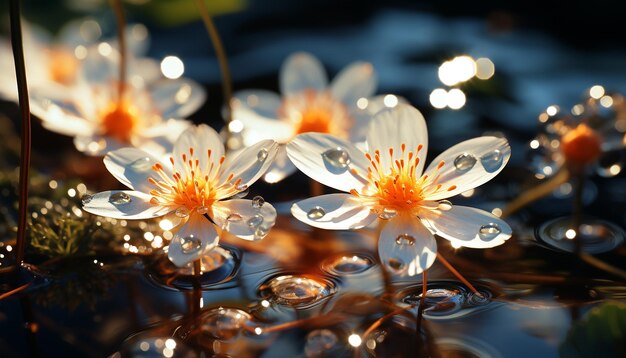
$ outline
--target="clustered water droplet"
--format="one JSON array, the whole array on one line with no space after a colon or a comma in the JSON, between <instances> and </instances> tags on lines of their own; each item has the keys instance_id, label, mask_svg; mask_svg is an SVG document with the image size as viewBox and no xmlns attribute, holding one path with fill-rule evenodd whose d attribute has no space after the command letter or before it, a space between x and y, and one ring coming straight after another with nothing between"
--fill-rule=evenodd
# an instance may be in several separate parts
<instances>
[{"instance_id":1,"label":"clustered water droplet","mask_svg":"<svg viewBox=\"0 0 626 358\"><path fill-rule=\"evenodd\" d=\"M494 238L501 233L501 229L498 224L494 223L487 223L489 224L482 225L479 230L479 237L484 240L488 240Z\"/></svg>"},{"instance_id":2,"label":"clustered water droplet","mask_svg":"<svg viewBox=\"0 0 626 358\"><path fill-rule=\"evenodd\" d=\"M124 192L117 192L112 194L111 194L109 198L109 202L115 205L119 205L126 204L131 202L131 196Z\"/></svg>"},{"instance_id":3,"label":"clustered water droplet","mask_svg":"<svg viewBox=\"0 0 626 358\"><path fill-rule=\"evenodd\" d=\"M255 196L252 200L252 207L256 209L259 209L264 205L265 201L263 197L259 196Z\"/></svg>"},{"instance_id":4,"label":"clustered water droplet","mask_svg":"<svg viewBox=\"0 0 626 358\"><path fill-rule=\"evenodd\" d=\"M379 213L379 218L386 220L392 219L398 215L398 213L396 210L388 208L384 208L380 214Z\"/></svg>"},{"instance_id":5,"label":"clustered water droplet","mask_svg":"<svg viewBox=\"0 0 626 358\"><path fill-rule=\"evenodd\" d=\"M331 166L337 169L343 169L347 168L351 161L351 159L348 152L340 147L330 149L322 153L322 156L325 162Z\"/></svg>"},{"instance_id":6,"label":"clustered water droplet","mask_svg":"<svg viewBox=\"0 0 626 358\"><path fill-rule=\"evenodd\" d=\"M307 212L307 217L312 220L318 220L325 216L326 214L325 210L322 207L316 206L312 208Z\"/></svg>"},{"instance_id":7,"label":"clustered water droplet","mask_svg":"<svg viewBox=\"0 0 626 358\"><path fill-rule=\"evenodd\" d=\"M181 238L181 242L180 240L182 251L185 254L190 254L196 252L201 248L202 244L201 240L198 238L192 235L189 236Z\"/></svg>"},{"instance_id":8,"label":"clustered water droplet","mask_svg":"<svg viewBox=\"0 0 626 358\"><path fill-rule=\"evenodd\" d=\"M463 153L459 155L454 159L454 165L457 171L464 173L472 169L478 160L472 155L468 153Z\"/></svg>"},{"instance_id":9,"label":"clustered water droplet","mask_svg":"<svg viewBox=\"0 0 626 358\"><path fill-rule=\"evenodd\" d=\"M189 210L185 207L180 207L175 210L175 214L176 216L181 218L185 218L189 216Z\"/></svg>"}]
</instances>

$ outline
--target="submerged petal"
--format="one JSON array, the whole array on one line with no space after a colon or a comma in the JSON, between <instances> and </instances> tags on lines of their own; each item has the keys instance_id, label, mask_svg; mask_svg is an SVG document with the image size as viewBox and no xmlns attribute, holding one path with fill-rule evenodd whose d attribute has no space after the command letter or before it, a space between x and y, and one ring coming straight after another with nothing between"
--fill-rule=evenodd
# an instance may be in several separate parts
<instances>
[{"instance_id":1,"label":"submerged petal","mask_svg":"<svg viewBox=\"0 0 626 358\"><path fill-rule=\"evenodd\" d=\"M122 148L108 153L103 160L106 168L113 176L123 184L131 189L146 193L155 187L149 183L149 178L155 175L152 169L153 165L159 162L156 158L142 150L134 148Z\"/></svg>"},{"instance_id":2,"label":"submerged petal","mask_svg":"<svg viewBox=\"0 0 626 358\"><path fill-rule=\"evenodd\" d=\"M216 202L213 206L213 211L212 218L217 225L232 234L242 239L251 241L263 239L265 236L274 225L277 215L275 208L270 203L260 203L259 201L242 199L234 199Z\"/></svg>"},{"instance_id":3,"label":"submerged petal","mask_svg":"<svg viewBox=\"0 0 626 358\"><path fill-rule=\"evenodd\" d=\"M509 225L503 220L485 211L475 208L460 206L452 206L452 208L446 211L430 210L424 210L420 217L425 223L429 227L438 235L451 241L453 245L457 247L461 246L465 247L482 249L498 246L502 244L511 237L512 231Z\"/></svg>"},{"instance_id":4,"label":"submerged petal","mask_svg":"<svg viewBox=\"0 0 626 358\"><path fill-rule=\"evenodd\" d=\"M484 136L468 140L455 145L442 153L433 160L424 173L431 177L441 162L445 163L436 175L441 175L435 185L441 185L441 189L435 192L427 194L426 200L438 200L450 197L479 186L487 182L497 175L505 166L511 155L511 149L506 139L495 137Z\"/></svg>"},{"instance_id":5,"label":"submerged petal","mask_svg":"<svg viewBox=\"0 0 626 358\"><path fill-rule=\"evenodd\" d=\"M356 62L343 69L335 78L332 82L330 88L332 94L337 98L341 100L346 104L354 107L359 98L372 96L376 90L377 80L372 64L365 62Z\"/></svg>"},{"instance_id":6,"label":"submerged petal","mask_svg":"<svg viewBox=\"0 0 626 358\"><path fill-rule=\"evenodd\" d=\"M171 211L171 208L150 204L151 195L136 191L123 191L115 190L113 191L104 191L83 199L83 209L88 212L97 215L119 219L149 219L159 217L164 215Z\"/></svg>"},{"instance_id":7,"label":"submerged petal","mask_svg":"<svg viewBox=\"0 0 626 358\"><path fill-rule=\"evenodd\" d=\"M289 95L297 93L307 89L324 90L327 85L327 76L323 67L319 60L307 53L302 52L293 54L287 58L280 70L280 87L282 95Z\"/></svg>"},{"instance_id":8,"label":"submerged petal","mask_svg":"<svg viewBox=\"0 0 626 358\"><path fill-rule=\"evenodd\" d=\"M291 211L294 217L307 224L316 227L324 229L341 230L358 229L368 225L378 217L355 196L348 194L329 194L306 199L293 204Z\"/></svg>"},{"instance_id":9,"label":"submerged petal","mask_svg":"<svg viewBox=\"0 0 626 358\"><path fill-rule=\"evenodd\" d=\"M353 189L360 190L366 182L369 163L362 151L350 143L334 136L320 133L305 133L295 137L287 146L287 153L294 165L310 178L335 189L347 192Z\"/></svg>"},{"instance_id":10,"label":"submerged petal","mask_svg":"<svg viewBox=\"0 0 626 358\"><path fill-rule=\"evenodd\" d=\"M192 214L189 219L177 232L170 243L168 250L168 257L176 266L181 267L199 258L207 252L217 246L219 240L219 236L213 224L207 219L201 215Z\"/></svg>"},{"instance_id":11,"label":"submerged petal","mask_svg":"<svg viewBox=\"0 0 626 358\"><path fill-rule=\"evenodd\" d=\"M373 155L375 150L379 150L383 171L391 167L393 163L389 152L391 147L394 153L401 153L403 144L407 151L412 151L415 155L419 150L419 155L420 161L416 167L415 174L420 176L424 165L428 144L428 139L426 123L421 113L415 108L404 103L400 103L394 108L378 112L370 124L367 136L368 151Z\"/></svg>"},{"instance_id":12,"label":"submerged petal","mask_svg":"<svg viewBox=\"0 0 626 358\"><path fill-rule=\"evenodd\" d=\"M403 216L389 221L382 230L378 243L378 249L381 262L396 274L407 276L413 276L421 273L430 267L436 259L437 245L433 236L425 226L416 218Z\"/></svg>"}]
</instances>

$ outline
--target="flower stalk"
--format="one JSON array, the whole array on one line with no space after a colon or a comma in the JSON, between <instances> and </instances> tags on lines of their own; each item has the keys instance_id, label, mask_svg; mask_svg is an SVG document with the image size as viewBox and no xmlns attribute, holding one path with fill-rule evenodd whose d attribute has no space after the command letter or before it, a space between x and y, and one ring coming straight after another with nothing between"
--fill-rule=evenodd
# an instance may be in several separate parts
<instances>
[{"instance_id":1,"label":"flower stalk","mask_svg":"<svg viewBox=\"0 0 626 358\"><path fill-rule=\"evenodd\" d=\"M126 80L127 53L125 31L126 22L123 8L121 0L111 0L111 5L115 13L117 25L117 30L118 36L120 57L118 87L118 104L121 105L123 98Z\"/></svg>"},{"instance_id":2,"label":"flower stalk","mask_svg":"<svg viewBox=\"0 0 626 358\"><path fill-rule=\"evenodd\" d=\"M437 257L440 262L455 276L465 285L475 294L483 299L483 295L466 279L443 257L444 256L439 253L437 253Z\"/></svg>"}]
</instances>

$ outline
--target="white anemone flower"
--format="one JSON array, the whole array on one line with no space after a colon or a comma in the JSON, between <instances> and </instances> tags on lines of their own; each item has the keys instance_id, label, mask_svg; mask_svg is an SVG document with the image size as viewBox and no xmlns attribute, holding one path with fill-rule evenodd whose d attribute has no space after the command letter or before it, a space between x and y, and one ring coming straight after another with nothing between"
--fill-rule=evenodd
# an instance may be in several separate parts
<instances>
[{"instance_id":1,"label":"white anemone flower","mask_svg":"<svg viewBox=\"0 0 626 358\"><path fill-rule=\"evenodd\" d=\"M84 210L93 214L120 219L148 219L166 216L180 226L169 245L168 257L177 266L183 266L199 258L218 244L220 230L225 230L238 237L247 240L258 240L263 238L274 224L276 219L276 211L271 204L258 200L237 199L232 197L245 190L263 175L276 155L278 144L271 140L261 141L243 151L235 158L226 158L223 145L219 136L214 130L206 125L189 127L175 143L173 155L168 161L162 162L142 150L134 148L125 148L110 152L104 157L104 164L112 175L131 190L118 190L101 192L83 199Z\"/></svg>"},{"instance_id":2,"label":"white anemone flower","mask_svg":"<svg viewBox=\"0 0 626 358\"><path fill-rule=\"evenodd\" d=\"M511 228L502 220L488 212L474 208L453 205L446 199L485 183L501 171L510 158L510 146L504 138L484 136L464 141L443 152L423 171L428 142L426 123L420 112L412 106L401 104L395 109L379 112L371 122L367 135L367 150L364 152L345 140L327 134L307 133L299 135L286 146L289 157L302 172L321 183L346 193L331 194L314 197L295 203L290 210L297 219L312 226L325 229L344 230L362 228L379 219L384 226L379 237L378 248L381 261L398 274L412 276L421 273L432 265L436 257L437 247L434 234L447 239L456 247L489 248L503 244L511 235Z\"/></svg>"},{"instance_id":3,"label":"white anemone flower","mask_svg":"<svg viewBox=\"0 0 626 358\"><path fill-rule=\"evenodd\" d=\"M100 156L110 151L130 146L141 148L156 156L171 152L173 143L183 131L189 127L190 123L181 119L191 114L201 106L206 96L202 87L194 81L184 78L155 80L151 78L149 83L129 70L122 97L119 96L120 85L118 81L119 57L115 51L100 53L96 48L92 48L83 63L76 82L61 93L53 93L48 89L33 90L31 94L31 107L33 114L42 120L43 126L49 130L73 137L76 148L87 155Z\"/></svg>"},{"instance_id":4,"label":"white anemone flower","mask_svg":"<svg viewBox=\"0 0 626 358\"><path fill-rule=\"evenodd\" d=\"M297 134L308 132L317 132L331 134L355 142L363 141L367 126L373 113L383 108L396 106L399 99L392 95L369 98L376 91L377 79L372 64L364 62L354 62L340 72L330 84L322 64L312 55L305 53L296 53L289 56L281 68L279 78L281 96L270 91L260 90L247 90L236 93L233 102L233 119L242 125L243 144L248 145L262 139L273 139L282 144L288 143ZM280 149L274 164L264 178L266 182L276 183L297 170L288 159L284 144Z\"/></svg>"}]
</instances>

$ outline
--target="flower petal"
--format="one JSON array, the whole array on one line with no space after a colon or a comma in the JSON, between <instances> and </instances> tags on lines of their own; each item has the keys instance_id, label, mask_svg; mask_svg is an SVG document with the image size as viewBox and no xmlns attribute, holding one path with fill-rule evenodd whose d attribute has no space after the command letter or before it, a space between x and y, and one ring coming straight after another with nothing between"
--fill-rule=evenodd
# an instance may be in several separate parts
<instances>
[{"instance_id":1,"label":"flower petal","mask_svg":"<svg viewBox=\"0 0 626 358\"><path fill-rule=\"evenodd\" d=\"M461 206L453 206L449 211L429 210L424 210L420 217L426 223L423 223L429 227L438 235L452 242L454 246L459 246L484 249L498 246L502 244L511 237L512 231L509 225L504 221L488 212L476 208Z\"/></svg>"},{"instance_id":2,"label":"flower petal","mask_svg":"<svg viewBox=\"0 0 626 358\"><path fill-rule=\"evenodd\" d=\"M236 92L233 96L232 106L234 111L241 109L245 109L250 110L259 115L266 118L277 118L277 113L282 103L281 97L276 93L270 91L258 89L251 90L244 90Z\"/></svg>"},{"instance_id":3,"label":"flower petal","mask_svg":"<svg viewBox=\"0 0 626 358\"><path fill-rule=\"evenodd\" d=\"M346 104L352 106L356 105L357 100L363 97L369 97L375 93L377 84L377 78L374 70L372 64L365 62L356 62L343 69L334 79L329 87L332 94Z\"/></svg>"},{"instance_id":4,"label":"flower petal","mask_svg":"<svg viewBox=\"0 0 626 358\"><path fill-rule=\"evenodd\" d=\"M265 139L272 139L281 142L286 142L294 136L294 128L292 124L277 119L275 114L271 117L267 117L258 112L243 105L238 104L233 106L233 119L240 121L243 125L243 136L245 145L251 145Z\"/></svg>"},{"instance_id":5,"label":"flower petal","mask_svg":"<svg viewBox=\"0 0 626 358\"><path fill-rule=\"evenodd\" d=\"M35 93L30 96L31 111L36 116L42 120L42 125L47 129L61 134L70 136L83 135L91 135L97 128L95 123L85 120L80 109L68 102L68 98L61 98L55 99L45 95L40 96Z\"/></svg>"},{"instance_id":6,"label":"flower petal","mask_svg":"<svg viewBox=\"0 0 626 358\"><path fill-rule=\"evenodd\" d=\"M151 167L160 161L142 150L130 147L108 152L103 161L107 169L118 181L131 189L146 193L155 188L147 179L156 175ZM169 170L165 166L163 170Z\"/></svg>"},{"instance_id":7,"label":"flower petal","mask_svg":"<svg viewBox=\"0 0 626 358\"><path fill-rule=\"evenodd\" d=\"M353 189L360 190L366 182L366 177L369 164L363 152L350 143L339 138L326 134L309 132L296 136L287 146L287 154L296 167L309 177L323 184L336 189L347 192ZM336 153L343 153L344 160L340 162L336 160L329 160L329 153ZM349 162L344 159L349 157Z\"/></svg>"},{"instance_id":8,"label":"flower petal","mask_svg":"<svg viewBox=\"0 0 626 358\"><path fill-rule=\"evenodd\" d=\"M218 133L208 125L203 124L190 127L182 133L174 145L173 155L175 163L175 170L181 173L185 173L182 156L185 155L188 161L190 158L190 148L193 148L195 158L199 160L200 166L204 173L208 173L208 169L212 163L216 169L218 168L222 156L224 156L224 146ZM208 157L208 150L211 150L211 158Z\"/></svg>"},{"instance_id":9,"label":"flower petal","mask_svg":"<svg viewBox=\"0 0 626 358\"><path fill-rule=\"evenodd\" d=\"M374 115L383 110L388 110L394 108L400 103L407 104L408 102L402 97L389 94L384 94L368 98L364 98L364 102L358 102L356 106L350 108L351 117L354 119L349 136L353 143L365 141L369 125Z\"/></svg>"},{"instance_id":10,"label":"flower petal","mask_svg":"<svg viewBox=\"0 0 626 358\"><path fill-rule=\"evenodd\" d=\"M280 144L276 155L272 163L265 174L263 178L268 183L276 183L282 180L286 177L292 174L298 170L293 163L292 163L287 155L286 145Z\"/></svg>"},{"instance_id":11,"label":"flower petal","mask_svg":"<svg viewBox=\"0 0 626 358\"><path fill-rule=\"evenodd\" d=\"M433 236L425 226L416 218L404 216L400 216L387 222L381 233L378 243L378 250L381 262L394 273L403 276L413 276L421 273L430 267L436 259L437 245Z\"/></svg>"},{"instance_id":12,"label":"flower petal","mask_svg":"<svg viewBox=\"0 0 626 358\"><path fill-rule=\"evenodd\" d=\"M90 200L83 199L83 209L88 212L97 215L119 219L149 219L159 217L164 215L171 211L171 208L150 204L151 196L142 192L125 190L125 191L114 190L101 192L93 195Z\"/></svg>"},{"instance_id":13,"label":"flower petal","mask_svg":"<svg viewBox=\"0 0 626 358\"><path fill-rule=\"evenodd\" d=\"M258 142L254 145L247 148L233 159L229 158L228 162L224 165L223 170L219 175L218 180L219 186L217 196L219 198L225 198L245 190L262 176L271 165L279 147L278 143L272 140L266 140Z\"/></svg>"},{"instance_id":14,"label":"flower petal","mask_svg":"<svg viewBox=\"0 0 626 358\"><path fill-rule=\"evenodd\" d=\"M336 230L358 229L366 226L373 222L377 217L376 213L371 212L369 207L366 206L354 196L349 194L329 194L306 199L293 204L291 211L294 217L307 224L318 228Z\"/></svg>"},{"instance_id":15,"label":"flower petal","mask_svg":"<svg viewBox=\"0 0 626 358\"><path fill-rule=\"evenodd\" d=\"M204 102L206 98L206 94L203 88L197 82L187 79L178 79L176 80L162 80L151 84L148 88L154 104L160 110L160 114L163 119L176 118L183 118L195 112Z\"/></svg>"},{"instance_id":16,"label":"flower petal","mask_svg":"<svg viewBox=\"0 0 626 358\"><path fill-rule=\"evenodd\" d=\"M395 108L380 111L374 117L370 124L367 136L368 151L373 154L375 150L380 150L381 154L381 162L383 168L390 168L392 164L389 153L389 149L393 148L394 153L400 154L402 144L406 144L406 150L415 153L421 144L422 148L419 152L420 161L415 171L416 175L421 175L426 157L428 142L428 134L425 120L421 113L414 107L400 102Z\"/></svg>"},{"instance_id":17,"label":"flower petal","mask_svg":"<svg viewBox=\"0 0 626 358\"><path fill-rule=\"evenodd\" d=\"M324 90L327 86L327 76L323 67L319 60L307 53L301 52L293 54L287 58L280 70L280 86L281 92L284 96L294 94L302 91L306 89Z\"/></svg>"},{"instance_id":18,"label":"flower petal","mask_svg":"<svg viewBox=\"0 0 626 358\"><path fill-rule=\"evenodd\" d=\"M171 241L168 250L168 257L176 266L181 267L203 256L208 251L217 246L219 240L219 236L213 224L202 215L193 214L184 225L182 225Z\"/></svg>"},{"instance_id":19,"label":"flower petal","mask_svg":"<svg viewBox=\"0 0 626 358\"><path fill-rule=\"evenodd\" d=\"M232 234L242 239L252 241L263 239L275 223L277 215L275 208L270 203L264 203L259 208L253 200L239 199L228 200L220 201L213 204L213 213L212 218L217 225Z\"/></svg>"},{"instance_id":20,"label":"flower petal","mask_svg":"<svg viewBox=\"0 0 626 358\"><path fill-rule=\"evenodd\" d=\"M436 157L426 169L425 174L432 176L438 165L443 161L444 165L439 171L437 175L441 175L437 183L441 185L441 189L433 194L427 194L426 200L438 200L450 197L479 186L489 181L501 171L509 160L511 153L511 149L506 139L495 137L484 136L465 141L455 145Z\"/></svg>"},{"instance_id":21,"label":"flower petal","mask_svg":"<svg viewBox=\"0 0 626 358\"><path fill-rule=\"evenodd\" d=\"M77 149L78 150L90 156L102 156L111 151L117 150L128 146L128 144L111 137L99 135L79 135L74 138L74 144Z\"/></svg>"}]
</instances>

